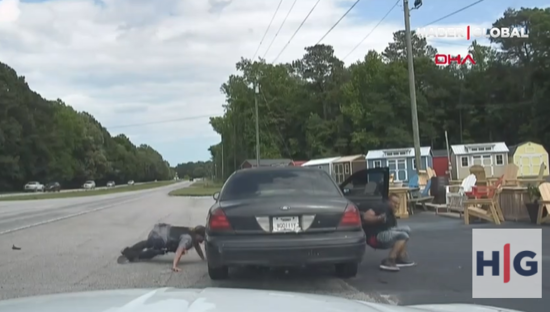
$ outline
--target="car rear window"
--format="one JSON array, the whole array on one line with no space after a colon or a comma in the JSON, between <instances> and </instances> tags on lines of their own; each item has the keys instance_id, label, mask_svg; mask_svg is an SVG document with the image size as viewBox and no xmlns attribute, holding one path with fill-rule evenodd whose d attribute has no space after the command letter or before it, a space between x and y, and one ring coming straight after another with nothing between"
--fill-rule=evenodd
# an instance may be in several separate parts
<instances>
[{"instance_id":1,"label":"car rear window","mask_svg":"<svg viewBox=\"0 0 550 312\"><path fill-rule=\"evenodd\" d=\"M220 198L222 200L229 200L253 197L280 196L308 195L317 196L341 196L341 193L330 176L323 171L311 170L263 170L249 169L234 175L228 180L223 188Z\"/></svg>"}]
</instances>

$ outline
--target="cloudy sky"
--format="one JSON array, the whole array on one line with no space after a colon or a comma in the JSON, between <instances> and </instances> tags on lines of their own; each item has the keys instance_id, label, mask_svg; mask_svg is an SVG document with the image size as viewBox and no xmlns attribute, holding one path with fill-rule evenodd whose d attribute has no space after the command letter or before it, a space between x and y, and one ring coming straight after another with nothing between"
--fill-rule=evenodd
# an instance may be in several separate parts
<instances>
[{"instance_id":1,"label":"cloudy sky","mask_svg":"<svg viewBox=\"0 0 550 312\"><path fill-rule=\"evenodd\" d=\"M241 56L252 57L280 0L4 0L0 0L0 61L6 63L26 78L32 89L49 99L60 98L77 109L90 112L114 135L125 132L135 144L147 143L158 150L173 165L186 161L205 160L210 157L207 147L220 141L219 137L210 128L207 116L221 115L224 97L219 91L220 86L234 70L234 66ZM344 58L397 1L395 0L362 0L354 9L322 42L334 46L338 56ZM302 56L304 46L315 44L356 0L322 0L301 30L278 60L288 61ZM439 22L435 25L478 25L486 28L508 8L550 6L549 0L488 0ZM298 0L270 50L265 51L295 0L284 0L259 54L272 62L317 0ZM401 2L366 41L346 59L346 64L359 59L370 49L382 50L392 38L392 32L403 28L403 10ZM412 28L421 27L476 0L453 1L425 0L421 9L412 11L411 20ZM440 39L432 42L442 53L465 53L469 42Z\"/></svg>"}]
</instances>

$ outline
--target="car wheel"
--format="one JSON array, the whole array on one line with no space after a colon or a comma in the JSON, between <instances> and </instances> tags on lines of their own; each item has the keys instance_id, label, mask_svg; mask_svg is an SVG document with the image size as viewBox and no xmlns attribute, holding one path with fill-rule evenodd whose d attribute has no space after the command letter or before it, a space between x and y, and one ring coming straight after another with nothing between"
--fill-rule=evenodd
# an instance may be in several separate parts
<instances>
[{"instance_id":1,"label":"car wheel","mask_svg":"<svg viewBox=\"0 0 550 312\"><path fill-rule=\"evenodd\" d=\"M358 263L342 263L340 264L336 264L335 267L336 275L340 278L351 278L356 276L358 272Z\"/></svg>"},{"instance_id":2,"label":"car wheel","mask_svg":"<svg viewBox=\"0 0 550 312\"><path fill-rule=\"evenodd\" d=\"M228 268L227 266L217 267L216 268L209 265L208 266L208 273L211 280L223 280L228 278L229 272Z\"/></svg>"}]
</instances>

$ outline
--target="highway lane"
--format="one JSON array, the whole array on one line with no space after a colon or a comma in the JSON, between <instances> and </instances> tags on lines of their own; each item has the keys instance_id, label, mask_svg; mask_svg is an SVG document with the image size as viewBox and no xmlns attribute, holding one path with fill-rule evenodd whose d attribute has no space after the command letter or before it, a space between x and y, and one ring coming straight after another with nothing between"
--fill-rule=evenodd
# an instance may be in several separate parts
<instances>
[{"instance_id":1,"label":"highway lane","mask_svg":"<svg viewBox=\"0 0 550 312\"><path fill-rule=\"evenodd\" d=\"M346 281L335 278L332 270L294 270L290 272L262 272L251 270L233 270L230 280L213 282L208 277L205 265L193 251L182 259L182 272L174 273L170 271L172 254L148 262L119 265L116 260L122 248L145 238L153 224L158 221L189 225L204 224L207 211L213 201L209 198L167 197L169 191L191 183L185 182L156 189L84 198L0 203L0 221L10 215L11 221L2 223L0 229L12 229L21 224L31 224L26 214L44 212L40 219L52 222L0 235L0 299L64 292L120 288L153 287L180 287L187 288L228 287L292 291L334 295L347 298L396 304L457 303L479 303L518 309L528 312L545 312L548 306L548 285L543 285L545 300L473 300L471 296L471 227L465 227L461 221L420 214L403 221L414 229L409 252L420 264L396 274L379 271L377 265L387 253L368 249L357 277ZM83 211L87 213L54 222L59 214L66 216ZM544 251L550 250L550 245L544 244ZM22 250L11 250L14 244ZM518 227L526 227L521 224L512 224Z\"/></svg>"},{"instance_id":2,"label":"highway lane","mask_svg":"<svg viewBox=\"0 0 550 312\"><path fill-rule=\"evenodd\" d=\"M101 210L0 235L0 299L61 292L133 287L231 287L282 290L336 295L354 299L389 302L387 298L375 292L363 293L342 280L335 278L332 270L318 270L290 272L265 272L238 270L232 272L232 280L214 282L209 279L204 262L193 251L182 259L182 273L171 273L172 254L148 262L120 265L115 262L121 249L144 238L154 223L159 221L189 225L204 224L207 210L213 202L211 198L168 197L167 192L190 182L145 191L88 198L45 201L19 202L13 207L4 203L0 210L10 214L12 219L2 225L2 229L15 228L9 223L28 224L23 213L46 210L44 219L55 217L61 211L65 214L105 207ZM12 245L16 245L22 250L12 250ZM17 211L21 213L18 218L14 215Z\"/></svg>"},{"instance_id":3,"label":"highway lane","mask_svg":"<svg viewBox=\"0 0 550 312\"><path fill-rule=\"evenodd\" d=\"M16 192L14 193L10 193L0 194L0 197L27 196L41 194L41 192ZM64 193L77 192L86 191L90 191L82 188L77 188L79 189L63 189L59 192ZM127 184L122 184L120 185L115 185L114 188L129 187ZM95 188L95 190L109 189L107 188L109 187L104 186L100 186ZM152 183L150 182L139 182L141 183L136 183L133 185L139 185L147 183Z\"/></svg>"},{"instance_id":4,"label":"highway lane","mask_svg":"<svg viewBox=\"0 0 550 312\"><path fill-rule=\"evenodd\" d=\"M152 193L184 187L191 184L187 181L164 187L160 190L156 189L151 189L139 191L125 192L103 195L98 195L87 197L83 197L52 199L21 201L0 201L0 234L4 234L13 231L22 229L27 227L75 216L112 207L124 203L129 204L140 199L145 196Z\"/></svg>"}]
</instances>

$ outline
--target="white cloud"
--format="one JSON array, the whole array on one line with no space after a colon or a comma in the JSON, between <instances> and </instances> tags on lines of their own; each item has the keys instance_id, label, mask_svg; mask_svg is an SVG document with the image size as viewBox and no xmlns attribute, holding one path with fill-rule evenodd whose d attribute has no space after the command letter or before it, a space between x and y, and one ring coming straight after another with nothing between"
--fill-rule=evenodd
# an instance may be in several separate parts
<instances>
[{"instance_id":1,"label":"white cloud","mask_svg":"<svg viewBox=\"0 0 550 312\"><path fill-rule=\"evenodd\" d=\"M145 0L103 0L99 6L99 0L58 0L46 2L20 3L16 0L0 0L0 60L15 68L20 75L24 75L33 89L49 99L60 98L77 109L87 111L93 115L105 126L123 125L177 119L208 114L221 115L224 97L219 91L220 86L235 69L235 63L243 56L251 58L270 20L277 3L272 0L211 0L207 1ZM209 138L213 143L217 140L205 117L191 121L171 122L148 125L138 128L112 128L113 133L123 132L141 143L152 144L176 140L187 137ZM347 9L350 0L323 0L279 60L286 61L298 58L304 53L304 46L313 45ZM378 21L350 17L346 19L323 41L334 46L339 57L344 57ZM288 40L316 0L300 0L297 4L267 56L268 61L272 60ZM392 38L392 33L401 28L402 23L381 25L367 41L348 58L348 62L362 58L369 49L382 50ZM262 55L293 1L285 1L259 54Z\"/></svg>"},{"instance_id":2,"label":"white cloud","mask_svg":"<svg viewBox=\"0 0 550 312\"><path fill-rule=\"evenodd\" d=\"M19 6L19 0L5 0L0 2L0 23L3 24L7 24L12 23L18 19L20 14Z\"/></svg>"}]
</instances>

